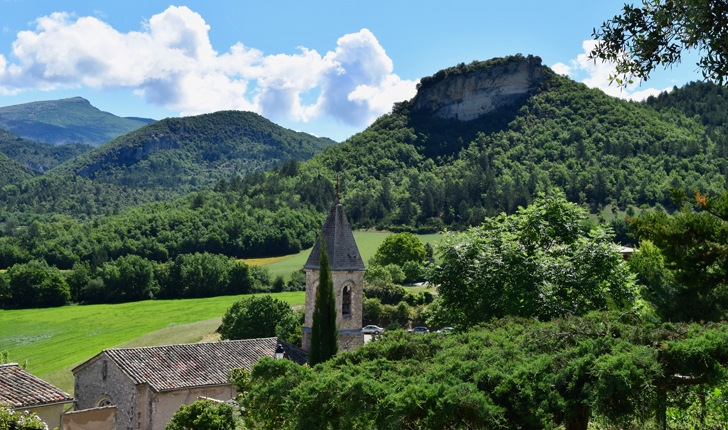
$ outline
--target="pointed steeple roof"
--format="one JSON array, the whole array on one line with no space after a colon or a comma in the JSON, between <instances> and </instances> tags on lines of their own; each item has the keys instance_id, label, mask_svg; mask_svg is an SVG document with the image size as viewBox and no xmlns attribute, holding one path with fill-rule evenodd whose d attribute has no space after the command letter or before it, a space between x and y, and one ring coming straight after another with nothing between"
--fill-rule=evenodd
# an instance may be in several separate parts
<instances>
[{"instance_id":1,"label":"pointed steeple roof","mask_svg":"<svg viewBox=\"0 0 728 430\"><path fill-rule=\"evenodd\" d=\"M305 269L319 270L320 252L320 245L321 237L325 239L326 248L332 271L363 271L365 268L357 246L349 223L344 212L343 207L340 203L337 192L336 200L329 211L326 219L322 228L321 235L316 241L304 268Z\"/></svg>"}]
</instances>

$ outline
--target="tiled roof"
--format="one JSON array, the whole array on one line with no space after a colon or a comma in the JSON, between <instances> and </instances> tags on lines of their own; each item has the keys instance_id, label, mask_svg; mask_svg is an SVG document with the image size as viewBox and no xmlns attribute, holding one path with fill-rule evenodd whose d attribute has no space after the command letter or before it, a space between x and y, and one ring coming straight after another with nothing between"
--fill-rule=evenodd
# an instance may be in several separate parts
<instances>
[{"instance_id":1,"label":"tiled roof","mask_svg":"<svg viewBox=\"0 0 728 430\"><path fill-rule=\"evenodd\" d=\"M74 374L100 355L104 354L114 361L118 366L135 384L146 383L155 392L202 386L228 384L228 371L234 368L245 368L250 370L256 362L264 356L273 357L278 343L282 345L288 358L299 364L307 363L308 356L306 352L273 336L273 338L266 338L191 344L184 344L150 347L108 349L74 369Z\"/></svg>"},{"instance_id":2,"label":"tiled roof","mask_svg":"<svg viewBox=\"0 0 728 430\"><path fill-rule=\"evenodd\" d=\"M0 401L8 404L13 408L22 408L62 402L73 402L75 398L47 382L40 379L26 371L15 363L9 364L0 364Z\"/></svg>"},{"instance_id":3,"label":"tiled roof","mask_svg":"<svg viewBox=\"0 0 728 430\"><path fill-rule=\"evenodd\" d=\"M332 271L354 271L365 270L364 265L357 246L349 223L344 212L343 207L339 202L338 197L330 209L321 231L321 235L325 239L327 255L328 255ZM320 258L320 243L321 237L319 237L313 247L304 268L307 269L318 270Z\"/></svg>"}]
</instances>

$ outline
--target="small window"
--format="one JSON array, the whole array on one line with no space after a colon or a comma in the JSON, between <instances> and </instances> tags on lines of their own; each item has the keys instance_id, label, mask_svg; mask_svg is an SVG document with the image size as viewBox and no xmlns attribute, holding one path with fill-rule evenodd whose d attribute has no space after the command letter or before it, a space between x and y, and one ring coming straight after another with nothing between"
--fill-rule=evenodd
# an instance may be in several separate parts
<instances>
[{"instance_id":1,"label":"small window","mask_svg":"<svg viewBox=\"0 0 728 430\"><path fill-rule=\"evenodd\" d=\"M104 382L107 378L108 368L108 364L106 360L104 360L102 366L102 380L104 380Z\"/></svg>"},{"instance_id":2,"label":"small window","mask_svg":"<svg viewBox=\"0 0 728 430\"><path fill-rule=\"evenodd\" d=\"M351 316L351 286L345 284L342 291L342 316Z\"/></svg>"},{"instance_id":3,"label":"small window","mask_svg":"<svg viewBox=\"0 0 728 430\"><path fill-rule=\"evenodd\" d=\"M106 396L102 396L102 397L98 399L96 403L96 407L101 407L112 406L113 404L111 400L111 399Z\"/></svg>"}]
</instances>

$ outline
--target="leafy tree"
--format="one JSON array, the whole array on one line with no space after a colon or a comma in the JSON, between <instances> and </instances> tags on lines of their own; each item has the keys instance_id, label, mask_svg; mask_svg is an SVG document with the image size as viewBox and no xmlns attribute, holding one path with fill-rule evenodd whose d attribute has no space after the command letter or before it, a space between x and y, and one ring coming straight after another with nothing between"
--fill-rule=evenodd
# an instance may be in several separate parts
<instances>
[{"instance_id":1,"label":"leafy tree","mask_svg":"<svg viewBox=\"0 0 728 430\"><path fill-rule=\"evenodd\" d=\"M392 264L403 267L406 262L412 261L421 265L425 262L427 254L426 248L419 238L411 233L405 232L387 236L377 249L374 258L375 262L380 265L385 266Z\"/></svg>"},{"instance_id":2,"label":"leafy tree","mask_svg":"<svg viewBox=\"0 0 728 430\"><path fill-rule=\"evenodd\" d=\"M338 329L336 321L337 316L335 299L333 289L333 284L328 257L323 237L321 237L321 253L320 257L319 282L316 292L315 305L313 315L311 342L311 347L309 351L309 363L313 366L319 363L325 362L336 355L338 351Z\"/></svg>"},{"instance_id":3,"label":"leafy tree","mask_svg":"<svg viewBox=\"0 0 728 430\"><path fill-rule=\"evenodd\" d=\"M165 430L230 430L238 428L238 421L234 407L226 402L219 402L208 399L202 399L194 402L188 405L182 405L169 422L165 425Z\"/></svg>"},{"instance_id":4,"label":"leafy tree","mask_svg":"<svg viewBox=\"0 0 728 430\"><path fill-rule=\"evenodd\" d=\"M206 253L181 254L170 264L164 293L167 297L177 298L209 297L226 294L230 289L246 289L238 283L245 282L245 274L241 273L236 275L239 279L236 279L237 287L231 287L230 271L232 264L227 256Z\"/></svg>"},{"instance_id":5,"label":"leafy tree","mask_svg":"<svg viewBox=\"0 0 728 430\"><path fill-rule=\"evenodd\" d=\"M48 266L44 261L33 260L26 264L17 264L8 269L7 274L11 297L10 305L24 308L62 306L70 299L69 287L64 277L57 268Z\"/></svg>"},{"instance_id":6,"label":"leafy tree","mask_svg":"<svg viewBox=\"0 0 728 430\"><path fill-rule=\"evenodd\" d=\"M611 234L599 227L589 230L584 223L586 215L583 209L567 201L562 194L539 197L529 208L521 208L512 216L502 215L464 233L446 235L439 247L441 262L430 271L429 281L438 286L442 322L464 327L510 315L539 318L545 320L565 314L582 315L594 310L605 310L611 307L629 307L635 298L634 279L613 243Z\"/></svg>"},{"instance_id":7,"label":"leafy tree","mask_svg":"<svg viewBox=\"0 0 728 430\"><path fill-rule=\"evenodd\" d=\"M591 313L585 317L570 317L543 322L532 319L506 318L469 331L449 336L413 336L402 333L389 333L349 354L337 357L313 368L297 365L286 360L262 359L252 370L247 393L240 401L247 411L246 422L251 428L375 428L388 429L411 428L531 428L535 429L564 427L568 430L585 430L590 423L611 428L648 428L665 421L665 412L682 413L691 406L665 394L678 394L686 387L701 383L708 387L718 387L727 381L728 349L728 329L725 325L669 324L651 328L628 314Z\"/></svg>"},{"instance_id":8,"label":"leafy tree","mask_svg":"<svg viewBox=\"0 0 728 430\"><path fill-rule=\"evenodd\" d=\"M92 274L89 262L86 261L82 262L77 262L73 267L72 271L66 275L66 280L69 286L71 299L73 301L79 301L81 298L81 293L91 279L91 274Z\"/></svg>"},{"instance_id":9,"label":"leafy tree","mask_svg":"<svg viewBox=\"0 0 728 430\"><path fill-rule=\"evenodd\" d=\"M267 295L245 297L234 303L225 313L219 330L223 339L248 339L272 337L277 336L294 343L302 327L298 325L299 316L293 311L288 303Z\"/></svg>"},{"instance_id":10,"label":"leafy tree","mask_svg":"<svg viewBox=\"0 0 728 430\"><path fill-rule=\"evenodd\" d=\"M683 51L695 49L701 54L698 65L705 79L725 83L728 76L728 33L725 18L728 13L728 4L722 1L702 0L643 0L642 8L625 3L622 13L603 23L600 29L594 29L593 37L600 42L590 54L590 58L616 62L616 82L624 86L631 77L647 80L652 71L659 66L671 66L680 62Z\"/></svg>"},{"instance_id":11,"label":"leafy tree","mask_svg":"<svg viewBox=\"0 0 728 430\"><path fill-rule=\"evenodd\" d=\"M643 265L642 276L650 276L645 280L647 285L662 285L658 300L680 304L678 308L665 314L668 319L683 321L716 321L726 318L728 310L728 248L728 190L717 197L707 197L696 191L694 198L688 198L682 189L673 189L673 195L677 203L682 203L682 209L672 215L659 211L648 211L631 220L631 226L638 237L654 244L660 251L654 250L647 246L645 257L640 257L638 261L652 261L653 269L648 270L647 264ZM663 263L668 272L660 272L658 263Z\"/></svg>"},{"instance_id":12,"label":"leafy tree","mask_svg":"<svg viewBox=\"0 0 728 430\"><path fill-rule=\"evenodd\" d=\"M107 294L107 299L112 302L118 303L143 300L153 298L159 289L154 277L155 269L152 262L137 255L130 255L125 257L121 257L115 261L106 263L99 269L100 276L103 281Z\"/></svg>"}]
</instances>

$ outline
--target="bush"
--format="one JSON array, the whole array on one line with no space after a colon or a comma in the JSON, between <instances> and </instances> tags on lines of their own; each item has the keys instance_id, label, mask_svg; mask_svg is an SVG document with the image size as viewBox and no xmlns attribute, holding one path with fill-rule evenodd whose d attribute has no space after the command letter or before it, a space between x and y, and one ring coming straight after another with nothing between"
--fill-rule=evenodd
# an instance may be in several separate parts
<instances>
[{"instance_id":1,"label":"bush","mask_svg":"<svg viewBox=\"0 0 728 430\"><path fill-rule=\"evenodd\" d=\"M294 343L299 336L302 326L299 315L293 311L288 303L268 295L245 297L233 304L223 316L222 323L219 330L223 339L244 339L263 338L277 336Z\"/></svg>"},{"instance_id":2,"label":"bush","mask_svg":"<svg viewBox=\"0 0 728 430\"><path fill-rule=\"evenodd\" d=\"M16 264L7 271L8 282L11 296L10 305L23 308L63 306L70 298L69 287L60 271L56 268L48 266L46 262L41 260L33 260L26 264Z\"/></svg>"},{"instance_id":3,"label":"bush","mask_svg":"<svg viewBox=\"0 0 728 430\"><path fill-rule=\"evenodd\" d=\"M231 430L236 428L236 415L233 406L224 402L218 402L207 399L198 400L189 405L182 405L167 424L164 430Z\"/></svg>"}]
</instances>

